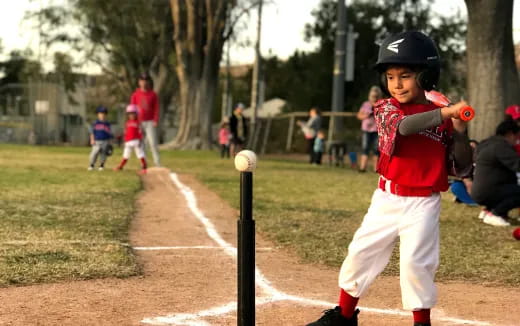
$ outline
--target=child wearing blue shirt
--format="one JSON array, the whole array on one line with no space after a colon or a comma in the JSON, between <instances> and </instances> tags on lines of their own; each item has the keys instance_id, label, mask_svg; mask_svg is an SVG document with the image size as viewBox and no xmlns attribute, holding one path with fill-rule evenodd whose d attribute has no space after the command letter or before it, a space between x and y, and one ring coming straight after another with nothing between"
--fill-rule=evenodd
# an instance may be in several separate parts
<instances>
[{"instance_id":1,"label":"child wearing blue shirt","mask_svg":"<svg viewBox=\"0 0 520 326\"><path fill-rule=\"evenodd\" d=\"M90 136L90 143L92 147L89 159L89 171L93 170L97 159L98 155L100 155L100 165L98 169L100 171L104 170L104 165L106 161L107 157L106 151L109 144L110 140L113 136L111 130L111 125L106 119L107 113L108 111L105 107L101 106L96 109L97 119L92 125Z\"/></svg>"}]
</instances>

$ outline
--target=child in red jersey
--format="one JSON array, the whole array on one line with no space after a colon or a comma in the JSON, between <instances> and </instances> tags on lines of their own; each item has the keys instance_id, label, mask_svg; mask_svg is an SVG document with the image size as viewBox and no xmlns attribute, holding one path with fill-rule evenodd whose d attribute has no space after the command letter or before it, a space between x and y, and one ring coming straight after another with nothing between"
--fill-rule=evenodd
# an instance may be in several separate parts
<instances>
[{"instance_id":1,"label":"child in red jersey","mask_svg":"<svg viewBox=\"0 0 520 326\"><path fill-rule=\"evenodd\" d=\"M392 97L378 101L374 110L379 138L379 150L381 155L378 164L379 181L378 188L373 195L369 209L349 246L349 252L341 268L339 279L340 295L338 307L326 311L323 317L307 326L357 326L357 302L366 292L369 286L388 264L396 239L400 237L400 281L403 308L413 312L414 326L430 326L430 310L436 303L437 296L434 280L439 261L439 234L440 192L448 190L448 173L463 176L471 171L472 161L471 147L465 134L466 123L459 119L459 113L466 103L460 102L448 107L438 108L426 100L424 92L433 89L438 82L440 71L439 54L433 41L422 33L410 31L388 37L381 45L376 69L380 72L383 92Z\"/></svg>"},{"instance_id":2,"label":"child in red jersey","mask_svg":"<svg viewBox=\"0 0 520 326\"><path fill-rule=\"evenodd\" d=\"M114 168L114 170L122 170L131 155L131 151L134 150L137 157L140 159L142 167L140 174L146 174L147 164L146 162L142 139L143 138L141 128L139 122L137 118L138 114L138 108L135 104L131 104L126 107L127 119L125 126L124 138L125 140L125 145L123 153L123 158L118 167Z\"/></svg>"}]
</instances>

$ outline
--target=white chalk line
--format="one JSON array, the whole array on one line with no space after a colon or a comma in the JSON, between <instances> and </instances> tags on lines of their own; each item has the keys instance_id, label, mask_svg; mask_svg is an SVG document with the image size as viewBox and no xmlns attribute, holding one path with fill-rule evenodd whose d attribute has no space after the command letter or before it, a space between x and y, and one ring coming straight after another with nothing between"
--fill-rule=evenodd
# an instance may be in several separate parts
<instances>
[{"instance_id":1,"label":"white chalk line","mask_svg":"<svg viewBox=\"0 0 520 326\"><path fill-rule=\"evenodd\" d=\"M141 321L142 323L158 325L176 325L199 326L208 326L212 325L200 319L204 318L220 316L228 314L237 310L237 302L233 301L223 305L204 310L194 313L180 313L163 316L146 318ZM236 258L237 254L236 249L223 239L221 237L214 225L202 212L198 207L196 197L193 191L181 182L176 173L171 173L170 178L184 196L190 209L195 216L204 226L209 237L225 250L228 255ZM322 307L332 307L337 304L330 302L289 295L274 288L268 280L263 275L257 265L255 268L256 284L267 296L256 297L255 303L258 306L279 301L292 301L306 305ZM481 326L489 326L493 324L483 321L446 317L435 317L434 314L433 319L440 321L457 324ZM384 309L365 307L360 306L359 309L365 312L377 314L395 315L402 316L410 316L410 312L396 309Z\"/></svg>"},{"instance_id":2,"label":"white chalk line","mask_svg":"<svg viewBox=\"0 0 520 326\"><path fill-rule=\"evenodd\" d=\"M13 240L1 242L0 245L17 245L21 246L30 245L73 245L77 244L82 245L113 245L128 246L130 244L116 241L89 241L83 240L65 239L59 240L61 239L54 239L52 240Z\"/></svg>"},{"instance_id":3,"label":"white chalk line","mask_svg":"<svg viewBox=\"0 0 520 326\"><path fill-rule=\"evenodd\" d=\"M132 247L132 249L139 251L163 251L172 250L189 250L193 249L212 250L221 250L225 249L225 248L218 246L154 246L147 247L141 246L142 247L137 246L136 247ZM265 251L272 251L273 249L274 248L266 247L262 247L255 249L260 252ZM232 248L232 249L236 251L236 248Z\"/></svg>"}]
</instances>

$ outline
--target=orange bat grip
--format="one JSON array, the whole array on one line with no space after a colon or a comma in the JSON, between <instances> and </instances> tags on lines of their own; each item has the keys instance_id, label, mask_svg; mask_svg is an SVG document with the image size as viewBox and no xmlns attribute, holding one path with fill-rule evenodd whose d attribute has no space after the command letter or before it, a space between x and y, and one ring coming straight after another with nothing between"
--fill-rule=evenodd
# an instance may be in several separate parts
<instances>
[{"instance_id":1,"label":"orange bat grip","mask_svg":"<svg viewBox=\"0 0 520 326\"><path fill-rule=\"evenodd\" d=\"M463 108L462 109L460 112L460 119L464 121L469 121L473 119L475 115L475 112L473 108L469 106L467 106Z\"/></svg>"}]
</instances>

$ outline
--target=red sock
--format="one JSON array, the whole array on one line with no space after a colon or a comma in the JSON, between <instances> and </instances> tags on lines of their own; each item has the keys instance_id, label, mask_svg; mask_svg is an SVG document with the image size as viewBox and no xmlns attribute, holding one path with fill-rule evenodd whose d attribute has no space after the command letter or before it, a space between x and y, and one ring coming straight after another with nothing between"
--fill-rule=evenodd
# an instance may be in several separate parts
<instances>
[{"instance_id":1,"label":"red sock","mask_svg":"<svg viewBox=\"0 0 520 326\"><path fill-rule=\"evenodd\" d=\"M356 308L359 298L354 297L350 295L342 289L340 291L339 304L340 308L341 306L341 313L344 317L348 318L352 317Z\"/></svg>"},{"instance_id":2,"label":"red sock","mask_svg":"<svg viewBox=\"0 0 520 326\"><path fill-rule=\"evenodd\" d=\"M414 323L415 322L427 324L430 324L430 309L420 309L422 310L414 311L413 312Z\"/></svg>"},{"instance_id":3,"label":"red sock","mask_svg":"<svg viewBox=\"0 0 520 326\"><path fill-rule=\"evenodd\" d=\"M145 158L141 158L140 161L141 161L142 169L147 169L147 165L146 160Z\"/></svg>"},{"instance_id":4,"label":"red sock","mask_svg":"<svg viewBox=\"0 0 520 326\"><path fill-rule=\"evenodd\" d=\"M118 167L120 169L122 169L126 163L127 161L127 159L123 159L120 163Z\"/></svg>"}]
</instances>

